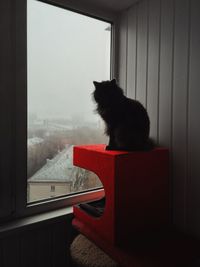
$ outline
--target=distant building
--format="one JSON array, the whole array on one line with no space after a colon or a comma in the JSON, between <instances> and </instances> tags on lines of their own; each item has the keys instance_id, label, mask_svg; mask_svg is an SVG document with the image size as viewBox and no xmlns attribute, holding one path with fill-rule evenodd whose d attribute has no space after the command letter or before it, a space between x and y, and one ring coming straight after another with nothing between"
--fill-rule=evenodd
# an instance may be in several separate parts
<instances>
[{"instance_id":1,"label":"distant building","mask_svg":"<svg viewBox=\"0 0 200 267\"><path fill-rule=\"evenodd\" d=\"M42 144L40 143L44 142L44 139L37 137L32 137L34 138L29 138L27 142L29 143L27 143L28 147L33 146L38 144Z\"/></svg>"},{"instance_id":2,"label":"distant building","mask_svg":"<svg viewBox=\"0 0 200 267\"><path fill-rule=\"evenodd\" d=\"M72 163L73 151L73 146L70 146L59 152L52 160L48 159L45 165L40 169L32 176L28 180L28 202L31 202L69 194L72 193L82 191L93 188L97 187L101 187L102 185L97 175L91 172L84 169L78 167L74 167Z\"/></svg>"},{"instance_id":3,"label":"distant building","mask_svg":"<svg viewBox=\"0 0 200 267\"><path fill-rule=\"evenodd\" d=\"M47 159L46 164L31 177L28 180L28 200L29 202L58 196L68 194L71 192L71 188L73 184L71 175L72 171L72 146L65 149L60 152L51 160Z\"/></svg>"}]
</instances>

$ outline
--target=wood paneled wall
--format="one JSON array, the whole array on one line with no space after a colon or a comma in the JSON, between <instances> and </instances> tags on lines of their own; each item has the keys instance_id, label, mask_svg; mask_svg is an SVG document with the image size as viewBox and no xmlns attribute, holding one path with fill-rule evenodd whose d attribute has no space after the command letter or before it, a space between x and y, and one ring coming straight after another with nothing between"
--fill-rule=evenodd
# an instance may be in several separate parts
<instances>
[{"instance_id":1,"label":"wood paneled wall","mask_svg":"<svg viewBox=\"0 0 200 267\"><path fill-rule=\"evenodd\" d=\"M72 236L72 232L71 219L65 218L53 223L43 223L26 227L23 229L19 229L5 235L4 237L0 238L0 266L3 267L42 267L46 266L57 267L70 267L69 248Z\"/></svg>"},{"instance_id":2,"label":"wood paneled wall","mask_svg":"<svg viewBox=\"0 0 200 267\"><path fill-rule=\"evenodd\" d=\"M123 13L121 17L120 37L119 80L121 86L126 90L129 97L134 98L142 102L147 109L151 120L151 136L161 145L169 147L171 156L171 198L173 222L181 228L200 236L200 121L200 25L200 1L196 0L142 0Z\"/></svg>"}]
</instances>

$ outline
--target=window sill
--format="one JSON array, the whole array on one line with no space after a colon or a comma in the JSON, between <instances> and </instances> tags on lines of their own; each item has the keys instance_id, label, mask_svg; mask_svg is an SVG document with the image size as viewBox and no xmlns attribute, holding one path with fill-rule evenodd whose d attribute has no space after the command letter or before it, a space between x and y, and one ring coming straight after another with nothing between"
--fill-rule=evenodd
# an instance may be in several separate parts
<instances>
[{"instance_id":1,"label":"window sill","mask_svg":"<svg viewBox=\"0 0 200 267\"><path fill-rule=\"evenodd\" d=\"M56 222L60 220L64 220L68 219L68 220L72 219L73 215L73 210L72 206L47 212L19 219L16 219L10 222L5 223L0 226L0 238L4 237L11 234L17 233L24 230L36 228L36 227L47 224Z\"/></svg>"},{"instance_id":2,"label":"window sill","mask_svg":"<svg viewBox=\"0 0 200 267\"><path fill-rule=\"evenodd\" d=\"M63 208L65 209L72 206L82 202L88 201L95 200L104 196L104 189L102 188L98 188L88 191L83 191L73 195L65 196L61 197L57 199L49 199L39 202L31 203L24 207L23 205L24 201L18 206L18 211L15 218L24 218L26 217L44 213L57 210L61 210Z\"/></svg>"}]
</instances>

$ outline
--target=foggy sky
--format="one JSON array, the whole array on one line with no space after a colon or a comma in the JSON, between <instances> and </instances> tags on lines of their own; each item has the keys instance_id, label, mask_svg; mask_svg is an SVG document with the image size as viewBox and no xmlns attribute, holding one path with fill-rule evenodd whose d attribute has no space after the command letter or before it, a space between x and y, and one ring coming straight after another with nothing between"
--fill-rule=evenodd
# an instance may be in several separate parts
<instances>
[{"instance_id":1,"label":"foggy sky","mask_svg":"<svg viewBox=\"0 0 200 267\"><path fill-rule=\"evenodd\" d=\"M110 31L105 31L109 24L101 21L43 3L33 0L28 0L28 24L27 32L28 36L27 40L28 52L28 112L35 113L41 118L70 118L73 116L80 116L86 120L93 121L97 119L97 115L94 115L95 106L92 100L91 94L94 88L92 81L95 80L99 81L110 79Z\"/></svg>"}]
</instances>

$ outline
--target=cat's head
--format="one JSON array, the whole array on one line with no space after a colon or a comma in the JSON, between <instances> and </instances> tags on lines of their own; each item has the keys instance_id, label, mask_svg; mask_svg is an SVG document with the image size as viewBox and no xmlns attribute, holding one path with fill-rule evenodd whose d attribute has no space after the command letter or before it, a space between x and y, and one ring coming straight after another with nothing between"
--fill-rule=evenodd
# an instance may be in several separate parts
<instances>
[{"instance_id":1,"label":"cat's head","mask_svg":"<svg viewBox=\"0 0 200 267\"><path fill-rule=\"evenodd\" d=\"M123 96L123 92L122 90L117 84L115 79L114 79L110 81L96 82L95 80L93 83L95 87L95 89L93 93L94 99L96 102L98 104L102 106L109 106L113 104L111 103L115 103Z\"/></svg>"}]
</instances>

